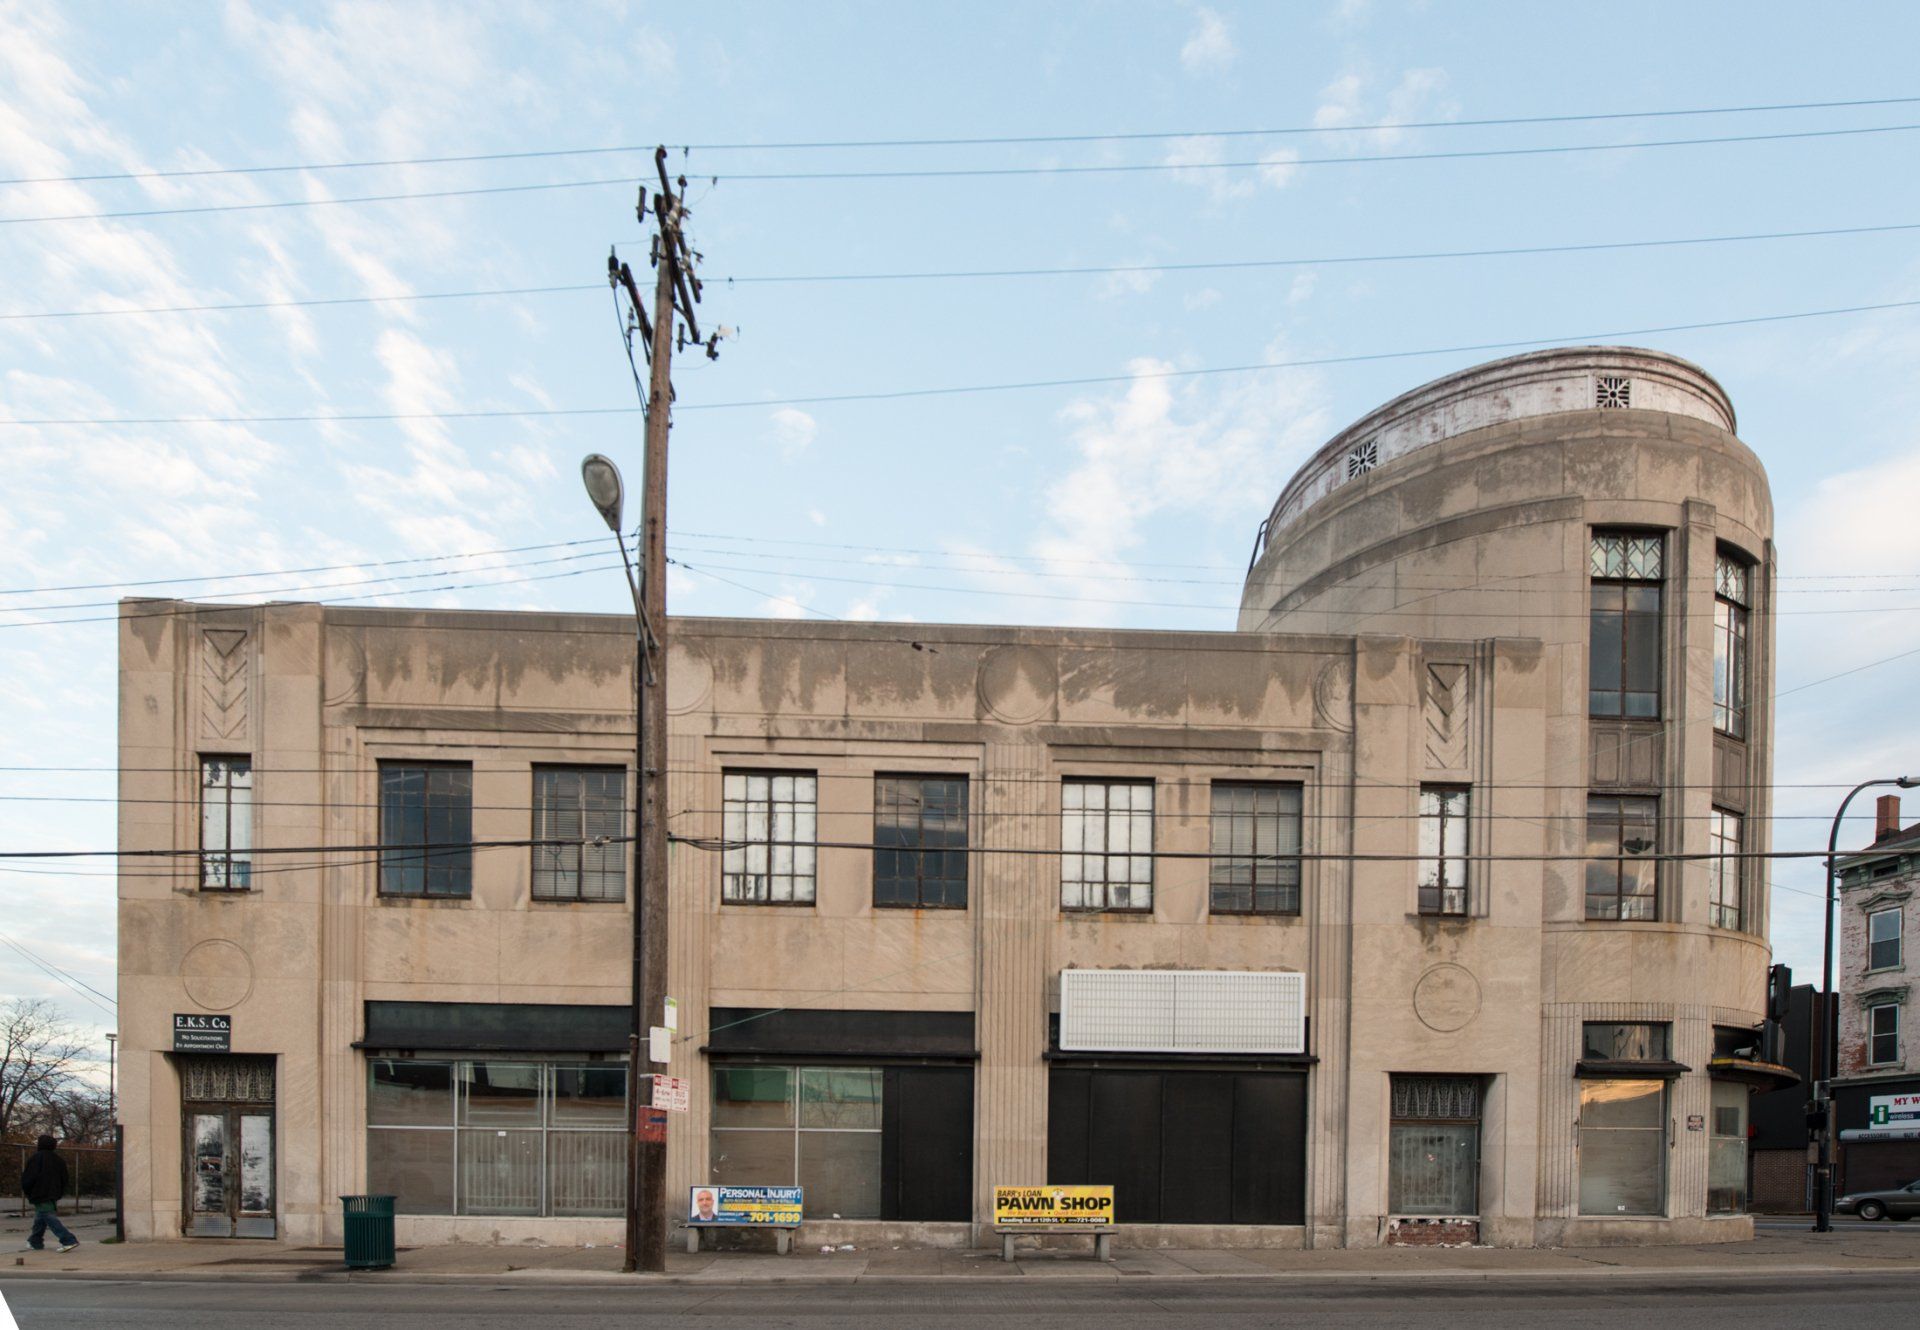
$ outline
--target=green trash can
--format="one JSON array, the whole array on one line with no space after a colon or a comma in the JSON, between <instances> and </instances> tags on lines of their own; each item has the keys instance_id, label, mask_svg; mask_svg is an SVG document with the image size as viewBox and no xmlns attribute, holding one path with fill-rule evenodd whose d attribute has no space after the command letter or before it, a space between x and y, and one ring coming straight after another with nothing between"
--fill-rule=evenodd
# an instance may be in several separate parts
<instances>
[{"instance_id":1,"label":"green trash can","mask_svg":"<svg viewBox=\"0 0 1920 1330\"><path fill-rule=\"evenodd\" d=\"M343 1206L345 1266L349 1269L383 1269L392 1267L395 1259L394 1195L347 1195L340 1198Z\"/></svg>"}]
</instances>

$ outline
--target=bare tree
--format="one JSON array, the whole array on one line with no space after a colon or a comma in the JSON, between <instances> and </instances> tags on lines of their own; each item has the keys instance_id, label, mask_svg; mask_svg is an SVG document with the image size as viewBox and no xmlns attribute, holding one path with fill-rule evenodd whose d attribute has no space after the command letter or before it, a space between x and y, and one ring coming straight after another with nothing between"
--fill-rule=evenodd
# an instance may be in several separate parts
<instances>
[{"instance_id":1,"label":"bare tree","mask_svg":"<svg viewBox=\"0 0 1920 1330\"><path fill-rule=\"evenodd\" d=\"M68 1022L61 1018L53 1004L43 999L16 998L0 1005L0 1140L12 1139L32 1110L70 1087L76 1077L76 1064L84 1058L85 1048Z\"/></svg>"},{"instance_id":2,"label":"bare tree","mask_svg":"<svg viewBox=\"0 0 1920 1330\"><path fill-rule=\"evenodd\" d=\"M109 1113L109 1100L106 1089L80 1082L20 1109L15 1121L23 1137L45 1133L68 1145L99 1146L112 1144L112 1124Z\"/></svg>"}]
</instances>

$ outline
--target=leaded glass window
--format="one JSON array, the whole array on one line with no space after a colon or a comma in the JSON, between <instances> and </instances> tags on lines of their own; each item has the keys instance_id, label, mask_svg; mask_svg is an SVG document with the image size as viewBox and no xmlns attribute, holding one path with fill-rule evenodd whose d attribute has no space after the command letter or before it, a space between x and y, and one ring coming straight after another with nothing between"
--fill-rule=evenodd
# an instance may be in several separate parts
<instances>
[{"instance_id":1,"label":"leaded glass window","mask_svg":"<svg viewBox=\"0 0 1920 1330\"><path fill-rule=\"evenodd\" d=\"M1662 618L1663 538L1657 534L1595 532L1592 536L1590 551L1589 711L1593 715L1652 719L1660 715Z\"/></svg>"},{"instance_id":2,"label":"leaded glass window","mask_svg":"<svg viewBox=\"0 0 1920 1330\"><path fill-rule=\"evenodd\" d=\"M1749 654L1749 628L1751 568L1722 552L1715 559L1714 686L1714 728L1733 737L1744 737L1747 730Z\"/></svg>"},{"instance_id":3,"label":"leaded glass window","mask_svg":"<svg viewBox=\"0 0 1920 1330\"><path fill-rule=\"evenodd\" d=\"M1395 1215L1477 1215L1481 1102L1481 1079L1469 1076L1395 1075L1391 1078L1392 1114L1389 1145L1389 1211Z\"/></svg>"}]
</instances>

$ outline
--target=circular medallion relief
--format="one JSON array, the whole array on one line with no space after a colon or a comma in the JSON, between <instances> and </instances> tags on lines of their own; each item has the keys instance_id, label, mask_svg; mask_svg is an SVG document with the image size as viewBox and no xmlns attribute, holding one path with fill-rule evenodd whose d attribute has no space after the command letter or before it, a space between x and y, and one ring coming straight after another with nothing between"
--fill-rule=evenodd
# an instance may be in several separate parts
<instances>
[{"instance_id":1,"label":"circular medallion relief","mask_svg":"<svg viewBox=\"0 0 1920 1330\"><path fill-rule=\"evenodd\" d=\"M667 665L667 683L668 711L673 714L687 714L706 704L710 698L714 679L713 665L705 656L696 655L678 645L669 649Z\"/></svg>"},{"instance_id":2,"label":"circular medallion relief","mask_svg":"<svg viewBox=\"0 0 1920 1330\"><path fill-rule=\"evenodd\" d=\"M187 996L199 1006L210 1011L225 1011L237 1006L249 996L254 982L254 967L246 951L236 943L226 939L208 939L195 944L183 958L181 976Z\"/></svg>"},{"instance_id":3,"label":"circular medallion relief","mask_svg":"<svg viewBox=\"0 0 1920 1330\"><path fill-rule=\"evenodd\" d=\"M1417 982L1413 994L1413 1005L1416 1016L1427 1027L1437 1032L1452 1032L1463 1028L1477 1016L1481 1006L1481 987L1476 977L1464 967L1451 963L1441 963L1428 969Z\"/></svg>"},{"instance_id":4,"label":"circular medallion relief","mask_svg":"<svg viewBox=\"0 0 1920 1330\"><path fill-rule=\"evenodd\" d=\"M1012 724L1022 724L1038 719L1052 710L1057 693L1058 679L1051 655L1023 645L994 648L984 656L979 669L978 692L984 708L997 719Z\"/></svg>"}]
</instances>

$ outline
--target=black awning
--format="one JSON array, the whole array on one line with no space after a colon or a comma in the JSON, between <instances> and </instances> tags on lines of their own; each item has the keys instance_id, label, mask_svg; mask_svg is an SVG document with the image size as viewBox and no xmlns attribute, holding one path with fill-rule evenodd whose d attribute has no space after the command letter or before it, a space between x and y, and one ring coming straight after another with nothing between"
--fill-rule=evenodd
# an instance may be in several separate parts
<instances>
[{"instance_id":1,"label":"black awning","mask_svg":"<svg viewBox=\"0 0 1920 1330\"><path fill-rule=\"evenodd\" d=\"M1576 1064L1576 1076L1582 1078L1613 1079L1674 1079L1691 1071L1690 1066L1671 1060L1596 1059L1584 1059Z\"/></svg>"},{"instance_id":2,"label":"black awning","mask_svg":"<svg viewBox=\"0 0 1920 1330\"><path fill-rule=\"evenodd\" d=\"M800 1057L846 1057L975 1059L974 1013L786 1008L772 1009L712 1008L708 1015L705 1051L717 1055Z\"/></svg>"},{"instance_id":3,"label":"black awning","mask_svg":"<svg viewBox=\"0 0 1920 1330\"><path fill-rule=\"evenodd\" d=\"M365 1006L365 1035L354 1047L374 1049L544 1053L625 1053L630 1045L631 1009L627 1006L366 1001Z\"/></svg>"}]
</instances>

